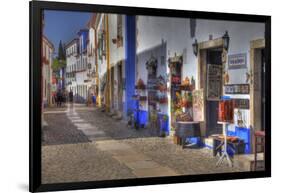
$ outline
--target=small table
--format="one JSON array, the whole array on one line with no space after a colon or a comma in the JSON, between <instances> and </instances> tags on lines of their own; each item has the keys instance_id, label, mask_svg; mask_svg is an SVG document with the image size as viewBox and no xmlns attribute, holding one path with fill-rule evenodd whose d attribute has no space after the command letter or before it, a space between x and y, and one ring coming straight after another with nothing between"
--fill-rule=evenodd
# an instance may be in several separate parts
<instances>
[{"instance_id":1,"label":"small table","mask_svg":"<svg viewBox=\"0 0 281 193\"><path fill-rule=\"evenodd\" d=\"M200 132L200 124L199 122L191 121L187 122L179 121L175 123L175 135L180 138L181 144L183 149L185 145L185 142L186 138L191 137L201 137Z\"/></svg>"},{"instance_id":2,"label":"small table","mask_svg":"<svg viewBox=\"0 0 281 193\"><path fill-rule=\"evenodd\" d=\"M224 145L224 148L222 154L219 159L217 163L216 162L216 166L217 166L221 165L224 159L226 159L228 163L228 164L231 168L233 165L233 163L231 159L230 158L229 154L227 152L227 128L230 123L228 122L218 122L218 124L222 124L223 126L223 132L224 140L222 145Z\"/></svg>"}]
</instances>

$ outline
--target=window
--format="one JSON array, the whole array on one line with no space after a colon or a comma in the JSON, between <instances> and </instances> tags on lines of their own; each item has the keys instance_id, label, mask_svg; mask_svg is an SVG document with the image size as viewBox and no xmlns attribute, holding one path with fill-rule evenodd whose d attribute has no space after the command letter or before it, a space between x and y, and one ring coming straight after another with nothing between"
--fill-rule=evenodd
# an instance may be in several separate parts
<instances>
[{"instance_id":1,"label":"window","mask_svg":"<svg viewBox=\"0 0 281 193\"><path fill-rule=\"evenodd\" d=\"M44 58L45 56L45 44L43 44L43 51L42 52ZM43 41L43 43L44 43L44 42Z\"/></svg>"},{"instance_id":2,"label":"window","mask_svg":"<svg viewBox=\"0 0 281 193\"><path fill-rule=\"evenodd\" d=\"M105 57L105 33L104 31L100 31L98 35L98 49L99 59L102 60L103 54Z\"/></svg>"}]
</instances>

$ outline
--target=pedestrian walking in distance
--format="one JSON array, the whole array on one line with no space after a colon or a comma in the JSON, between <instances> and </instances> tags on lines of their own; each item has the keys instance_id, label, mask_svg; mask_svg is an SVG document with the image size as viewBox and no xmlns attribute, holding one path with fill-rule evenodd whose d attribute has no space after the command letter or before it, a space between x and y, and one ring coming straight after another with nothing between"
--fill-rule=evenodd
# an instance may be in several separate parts
<instances>
[{"instance_id":1,"label":"pedestrian walking in distance","mask_svg":"<svg viewBox=\"0 0 281 193\"><path fill-rule=\"evenodd\" d=\"M74 91L70 90L69 95L69 102L72 103L73 103L73 92Z\"/></svg>"},{"instance_id":2,"label":"pedestrian walking in distance","mask_svg":"<svg viewBox=\"0 0 281 193\"><path fill-rule=\"evenodd\" d=\"M61 90L58 90L57 95L57 107L61 107L63 98Z\"/></svg>"},{"instance_id":3,"label":"pedestrian walking in distance","mask_svg":"<svg viewBox=\"0 0 281 193\"><path fill-rule=\"evenodd\" d=\"M92 102L93 106L96 106L96 97L94 93L90 94L92 95Z\"/></svg>"}]
</instances>

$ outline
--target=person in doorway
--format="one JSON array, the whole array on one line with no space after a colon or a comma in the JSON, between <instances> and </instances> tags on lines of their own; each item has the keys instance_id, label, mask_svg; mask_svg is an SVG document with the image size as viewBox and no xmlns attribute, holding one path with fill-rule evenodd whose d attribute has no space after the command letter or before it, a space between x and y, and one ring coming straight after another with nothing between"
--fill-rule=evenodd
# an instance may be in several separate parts
<instances>
[{"instance_id":1,"label":"person in doorway","mask_svg":"<svg viewBox=\"0 0 281 193\"><path fill-rule=\"evenodd\" d=\"M57 107L61 107L63 98L61 90L58 90L57 95L56 99L57 97Z\"/></svg>"},{"instance_id":2,"label":"person in doorway","mask_svg":"<svg viewBox=\"0 0 281 193\"><path fill-rule=\"evenodd\" d=\"M52 102L52 105L56 104L56 93L54 92L52 92L52 100L51 98Z\"/></svg>"},{"instance_id":3,"label":"person in doorway","mask_svg":"<svg viewBox=\"0 0 281 193\"><path fill-rule=\"evenodd\" d=\"M62 106L65 106L67 99L68 95L66 90L64 89L63 88L62 97Z\"/></svg>"}]
</instances>

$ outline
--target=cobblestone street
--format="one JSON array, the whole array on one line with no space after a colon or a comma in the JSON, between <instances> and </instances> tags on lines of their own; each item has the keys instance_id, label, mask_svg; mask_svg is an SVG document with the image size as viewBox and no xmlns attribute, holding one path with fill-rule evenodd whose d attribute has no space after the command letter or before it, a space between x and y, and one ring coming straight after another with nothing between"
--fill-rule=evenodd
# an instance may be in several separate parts
<instances>
[{"instance_id":1,"label":"cobblestone street","mask_svg":"<svg viewBox=\"0 0 281 193\"><path fill-rule=\"evenodd\" d=\"M42 183L51 183L104 180L134 178L156 176L188 175L195 174L214 173L244 171L237 167L229 168L226 164L216 167L217 158L212 156L211 150L204 148L187 148L183 149L179 146L173 144L171 138L162 138L152 135L149 129L145 129L135 130L127 127L125 121L117 121L98 109L93 107L85 107L85 105L74 105L74 107L68 106L65 108L53 108L47 109L44 115L43 138L42 145Z\"/></svg>"}]
</instances>

